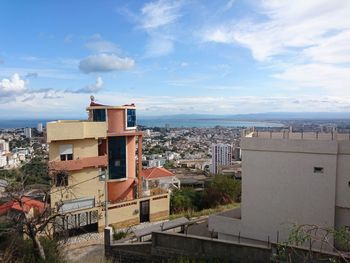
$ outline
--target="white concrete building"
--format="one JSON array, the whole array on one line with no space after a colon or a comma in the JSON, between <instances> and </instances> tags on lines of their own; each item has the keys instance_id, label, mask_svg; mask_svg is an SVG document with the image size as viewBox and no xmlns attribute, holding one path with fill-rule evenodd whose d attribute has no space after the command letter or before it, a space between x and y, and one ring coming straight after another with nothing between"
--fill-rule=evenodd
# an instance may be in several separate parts
<instances>
[{"instance_id":1,"label":"white concrete building","mask_svg":"<svg viewBox=\"0 0 350 263\"><path fill-rule=\"evenodd\" d=\"M0 154L3 152L9 152L9 142L2 139L0 139Z\"/></svg>"},{"instance_id":2,"label":"white concrete building","mask_svg":"<svg viewBox=\"0 0 350 263\"><path fill-rule=\"evenodd\" d=\"M38 132L43 132L43 123L38 123L37 128Z\"/></svg>"},{"instance_id":3,"label":"white concrete building","mask_svg":"<svg viewBox=\"0 0 350 263\"><path fill-rule=\"evenodd\" d=\"M31 138L32 136L32 132L31 128L24 128L24 136L27 138Z\"/></svg>"},{"instance_id":4,"label":"white concrete building","mask_svg":"<svg viewBox=\"0 0 350 263\"><path fill-rule=\"evenodd\" d=\"M213 144L212 147L212 173L217 174L218 172L218 168L221 166L230 166L232 163L232 145L228 144Z\"/></svg>"},{"instance_id":5,"label":"white concrete building","mask_svg":"<svg viewBox=\"0 0 350 263\"><path fill-rule=\"evenodd\" d=\"M218 239L237 240L239 235L241 240L252 242L273 242L286 240L294 223L301 225L308 224L331 228L350 227L350 142L349 134L283 133L260 133L254 132L248 137L242 138L241 146L242 150L242 199L241 208L230 212L209 216L208 230L218 232ZM331 243L335 242L330 238Z\"/></svg>"},{"instance_id":6,"label":"white concrete building","mask_svg":"<svg viewBox=\"0 0 350 263\"><path fill-rule=\"evenodd\" d=\"M141 175L142 176L143 194L144 196L148 196L152 194L151 193L152 189L155 189L160 188L170 192L174 189L180 189L181 185L181 183L179 179L171 172L164 168L160 167L152 167L154 168L143 169Z\"/></svg>"},{"instance_id":7,"label":"white concrete building","mask_svg":"<svg viewBox=\"0 0 350 263\"><path fill-rule=\"evenodd\" d=\"M6 155L1 155L0 153L0 168L3 168L7 166L7 159Z\"/></svg>"}]
</instances>

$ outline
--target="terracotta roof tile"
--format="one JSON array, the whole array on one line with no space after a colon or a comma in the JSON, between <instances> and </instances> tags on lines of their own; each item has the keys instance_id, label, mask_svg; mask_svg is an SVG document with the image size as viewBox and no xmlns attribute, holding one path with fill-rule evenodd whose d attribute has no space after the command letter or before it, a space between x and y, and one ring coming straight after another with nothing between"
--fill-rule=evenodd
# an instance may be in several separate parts
<instances>
[{"instance_id":1,"label":"terracotta roof tile","mask_svg":"<svg viewBox=\"0 0 350 263\"><path fill-rule=\"evenodd\" d=\"M22 208L16 200L12 200L0 206L0 215L1 215L5 214L8 210L12 209L20 211L29 212L32 207L33 209L33 207L38 209L40 213L44 212L45 208L45 204L43 202L27 197L22 197L21 202L22 200L23 206L23 210Z\"/></svg>"},{"instance_id":2,"label":"terracotta roof tile","mask_svg":"<svg viewBox=\"0 0 350 263\"><path fill-rule=\"evenodd\" d=\"M146 179L150 179L164 177L171 177L176 175L166 169L162 167L151 167L153 168L144 169L142 170L141 175Z\"/></svg>"}]
</instances>

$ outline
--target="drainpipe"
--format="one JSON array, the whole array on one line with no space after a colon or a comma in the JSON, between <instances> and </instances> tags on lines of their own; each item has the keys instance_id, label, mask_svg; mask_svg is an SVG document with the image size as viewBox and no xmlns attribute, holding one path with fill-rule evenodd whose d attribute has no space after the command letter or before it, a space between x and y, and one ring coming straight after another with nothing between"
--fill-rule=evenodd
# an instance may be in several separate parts
<instances>
[{"instance_id":1,"label":"drainpipe","mask_svg":"<svg viewBox=\"0 0 350 263\"><path fill-rule=\"evenodd\" d=\"M139 135L138 138L138 198L141 198L142 196L142 178L141 174L142 170L142 135Z\"/></svg>"}]
</instances>

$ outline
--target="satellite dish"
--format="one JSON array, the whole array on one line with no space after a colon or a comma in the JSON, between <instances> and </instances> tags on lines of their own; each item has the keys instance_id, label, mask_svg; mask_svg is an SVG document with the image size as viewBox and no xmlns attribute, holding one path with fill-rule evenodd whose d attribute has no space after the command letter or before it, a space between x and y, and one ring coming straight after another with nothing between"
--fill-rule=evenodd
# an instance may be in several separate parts
<instances>
[{"instance_id":1,"label":"satellite dish","mask_svg":"<svg viewBox=\"0 0 350 263\"><path fill-rule=\"evenodd\" d=\"M94 102L95 100L95 98L92 94L90 97L91 102Z\"/></svg>"}]
</instances>

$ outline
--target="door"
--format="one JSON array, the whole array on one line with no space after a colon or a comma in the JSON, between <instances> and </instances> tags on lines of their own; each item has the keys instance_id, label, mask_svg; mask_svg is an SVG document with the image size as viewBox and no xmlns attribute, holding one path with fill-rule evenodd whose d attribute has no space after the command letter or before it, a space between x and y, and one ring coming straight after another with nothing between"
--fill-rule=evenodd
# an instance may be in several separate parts
<instances>
[{"instance_id":1,"label":"door","mask_svg":"<svg viewBox=\"0 0 350 263\"><path fill-rule=\"evenodd\" d=\"M150 201L148 200L144 201L141 201L140 204L140 223L145 222L149 222L150 216Z\"/></svg>"}]
</instances>

